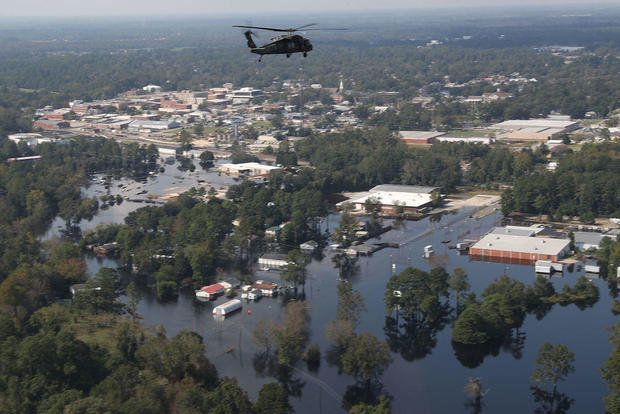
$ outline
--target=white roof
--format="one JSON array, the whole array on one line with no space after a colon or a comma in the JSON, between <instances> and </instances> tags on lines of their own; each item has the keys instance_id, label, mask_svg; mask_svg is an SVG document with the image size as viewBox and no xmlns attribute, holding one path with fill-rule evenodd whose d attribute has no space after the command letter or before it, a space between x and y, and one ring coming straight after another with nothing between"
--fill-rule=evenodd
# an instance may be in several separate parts
<instances>
[{"instance_id":1,"label":"white roof","mask_svg":"<svg viewBox=\"0 0 620 414\"><path fill-rule=\"evenodd\" d=\"M435 131L399 131L399 136L403 139L429 139L437 137L444 135L444 133Z\"/></svg>"},{"instance_id":2,"label":"white roof","mask_svg":"<svg viewBox=\"0 0 620 414\"><path fill-rule=\"evenodd\" d=\"M572 121L559 120L547 119L530 119L528 120L510 120L495 124L490 126L490 128L495 129L500 129L511 130L525 128L556 128L563 129L571 127L577 124L576 122Z\"/></svg>"},{"instance_id":3,"label":"white roof","mask_svg":"<svg viewBox=\"0 0 620 414\"><path fill-rule=\"evenodd\" d=\"M391 192L389 191L373 191L372 193L368 193L361 197L347 201L356 204L364 204L368 198L376 198L384 205L388 205L392 206L397 204L407 207L420 207L432 201L430 193Z\"/></svg>"},{"instance_id":4,"label":"white roof","mask_svg":"<svg viewBox=\"0 0 620 414\"><path fill-rule=\"evenodd\" d=\"M518 252L531 254L558 255L569 246L571 240L565 239L560 239L537 237L533 237L514 235L497 234L489 233L472 246L473 249L481 249Z\"/></svg>"},{"instance_id":5,"label":"white roof","mask_svg":"<svg viewBox=\"0 0 620 414\"><path fill-rule=\"evenodd\" d=\"M436 190L439 190L439 187L423 186L404 185L390 184L381 184L383 185L378 185L370 189L369 192L382 192L405 193L416 193L429 194Z\"/></svg>"},{"instance_id":6,"label":"white roof","mask_svg":"<svg viewBox=\"0 0 620 414\"><path fill-rule=\"evenodd\" d=\"M277 170L281 169L281 167L266 165L254 162L247 162L249 163L229 164L222 164L221 166L222 168L238 170L240 171L245 170L255 169L268 170Z\"/></svg>"}]
</instances>

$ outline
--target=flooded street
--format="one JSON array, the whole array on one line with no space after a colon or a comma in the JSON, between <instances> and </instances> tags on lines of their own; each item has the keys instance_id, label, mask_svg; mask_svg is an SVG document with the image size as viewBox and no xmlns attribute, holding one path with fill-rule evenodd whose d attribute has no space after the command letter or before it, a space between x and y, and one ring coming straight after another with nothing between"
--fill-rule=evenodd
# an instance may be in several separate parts
<instances>
[{"instance_id":1,"label":"flooded street","mask_svg":"<svg viewBox=\"0 0 620 414\"><path fill-rule=\"evenodd\" d=\"M611 312L611 299L607 283L601 279L593 279L600 290L600 300L592 307L582 311L574 305L564 306L556 305L541 321L532 315L527 315L518 345L485 357L456 355L450 340L450 323L431 332L422 330L400 335L392 355L394 360L383 376L383 390L393 397L392 407L395 413L453 413L466 411L463 388L469 377L481 377L485 388L491 389L485 398L486 412L516 413L533 412L536 406L530 390L530 378L539 346L546 341L565 344L575 355L576 372L559 386L560 391L575 399L572 412L604 412L602 398L607 391L598 370L611 351L605 329L617 321ZM357 271L348 278L364 298L366 310L361 316L359 332L370 332L382 339L386 338L386 314L383 298L386 284L390 276L410 266L428 271L433 266L444 266L449 273L457 265L465 269L474 292L479 295L489 283L504 273L529 285L535 281L534 267L473 261L449 247L466 238L475 238L501 222L501 213L495 213L478 220L468 218L475 208L464 207L455 214L446 214L432 222L430 218L406 222L370 242L399 242L401 248L386 248L357 260ZM255 322L265 318L280 320L284 298L265 297L257 302L243 303L243 310L222 321L215 321L210 310L228 299L222 297L212 302L199 302L190 288L182 291L177 300L163 303L158 301L153 290L139 303L138 312L144 317L143 324L153 327L162 325L170 337L187 327L204 337L207 356L216 366L221 377L234 376L253 399L261 386L274 380L268 369L263 370L251 338ZM345 393L355 393L354 380L326 362L330 345L324 334L327 323L335 318L337 302L336 290L339 274L332 260L336 253L326 249L320 258L314 258L308 267L308 277L304 297L310 303L311 327L310 344L319 343L322 359L318 372L310 372L302 361L282 379L293 392L291 403L297 413L343 412L342 399ZM166 172L141 183L123 179L110 187L111 194L146 190L150 194L161 194L167 189L205 185L219 187L235 183L231 178L201 171L181 173L173 166L166 165ZM126 201L101 212L92 220L80 223L84 231L101 223L121 222L128 213L146 204ZM576 270L551 279L557 291L565 284L573 285L583 272ZM93 274L100 266L114 266L114 259L88 258L88 268ZM255 279L279 279L276 271L255 273ZM424 246L432 244L436 253L430 260L422 258ZM45 237L53 237L64 222L57 219ZM86 189L87 195L97 195L103 185L95 184ZM330 215L329 228L337 226L338 215Z\"/></svg>"}]
</instances>

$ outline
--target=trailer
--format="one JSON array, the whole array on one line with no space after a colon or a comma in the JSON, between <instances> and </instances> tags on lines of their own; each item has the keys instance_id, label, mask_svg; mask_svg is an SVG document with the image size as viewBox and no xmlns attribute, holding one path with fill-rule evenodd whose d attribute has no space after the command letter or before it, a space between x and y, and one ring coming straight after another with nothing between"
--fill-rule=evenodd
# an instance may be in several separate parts
<instances>
[{"instance_id":1,"label":"trailer","mask_svg":"<svg viewBox=\"0 0 620 414\"><path fill-rule=\"evenodd\" d=\"M535 263L535 273L551 274L553 270L552 263L549 261L537 260Z\"/></svg>"},{"instance_id":2,"label":"trailer","mask_svg":"<svg viewBox=\"0 0 620 414\"><path fill-rule=\"evenodd\" d=\"M598 274L600 271L600 267L595 265L585 265L585 272L587 273Z\"/></svg>"},{"instance_id":3,"label":"trailer","mask_svg":"<svg viewBox=\"0 0 620 414\"><path fill-rule=\"evenodd\" d=\"M241 309L242 309L242 303L239 299L234 299L229 301L215 307L212 312L214 316L226 316Z\"/></svg>"}]
</instances>

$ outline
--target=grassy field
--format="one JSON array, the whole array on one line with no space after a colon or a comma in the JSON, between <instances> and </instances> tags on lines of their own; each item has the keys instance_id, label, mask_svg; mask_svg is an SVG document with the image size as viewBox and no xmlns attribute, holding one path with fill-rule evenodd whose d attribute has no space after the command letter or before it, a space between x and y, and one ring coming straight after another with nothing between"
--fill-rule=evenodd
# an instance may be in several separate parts
<instances>
[{"instance_id":1,"label":"grassy field","mask_svg":"<svg viewBox=\"0 0 620 414\"><path fill-rule=\"evenodd\" d=\"M446 134L451 136L470 137L486 137L489 135L482 131L462 130L451 130L446 132Z\"/></svg>"}]
</instances>

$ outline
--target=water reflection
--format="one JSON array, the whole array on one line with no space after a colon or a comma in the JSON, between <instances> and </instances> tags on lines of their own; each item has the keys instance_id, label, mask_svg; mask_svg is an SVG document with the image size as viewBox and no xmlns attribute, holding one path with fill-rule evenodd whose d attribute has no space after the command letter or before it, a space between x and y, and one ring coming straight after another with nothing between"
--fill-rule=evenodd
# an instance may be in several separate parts
<instances>
[{"instance_id":1,"label":"water reflection","mask_svg":"<svg viewBox=\"0 0 620 414\"><path fill-rule=\"evenodd\" d=\"M359 274L360 267L358 263L358 259L356 257L352 257L344 253L338 253L332 257L332 261L334 265L338 272L339 278L348 280L352 279Z\"/></svg>"},{"instance_id":2,"label":"water reflection","mask_svg":"<svg viewBox=\"0 0 620 414\"><path fill-rule=\"evenodd\" d=\"M257 375L261 377L273 377L285 388L290 396L301 398L303 389L306 383L294 375L295 369L289 365L283 365L278 363L275 355L270 352L259 352L254 354L252 361L254 369Z\"/></svg>"},{"instance_id":3,"label":"water reflection","mask_svg":"<svg viewBox=\"0 0 620 414\"><path fill-rule=\"evenodd\" d=\"M414 361L426 357L437 344L437 334L442 331L449 321L450 309L449 305L445 304L439 307L438 314L434 319L423 318L419 321L415 315L398 317L387 316L385 320L384 332L392 352L399 353L405 361Z\"/></svg>"},{"instance_id":4,"label":"water reflection","mask_svg":"<svg viewBox=\"0 0 620 414\"><path fill-rule=\"evenodd\" d=\"M563 414L568 412L576 400L563 393L556 391L551 392L540 388L536 386L532 386L531 388L534 400L538 405L534 411L537 414Z\"/></svg>"},{"instance_id":5,"label":"water reflection","mask_svg":"<svg viewBox=\"0 0 620 414\"><path fill-rule=\"evenodd\" d=\"M381 394L387 395L389 399L393 398L384 392L383 391L383 384L378 381L358 381L355 383L348 386L342 400L342 408L348 411L355 405L363 403L367 405L379 405Z\"/></svg>"},{"instance_id":6,"label":"water reflection","mask_svg":"<svg viewBox=\"0 0 620 414\"><path fill-rule=\"evenodd\" d=\"M525 346L526 334L518 329L511 329L509 333L500 341L491 341L483 344L475 345L467 345L451 341L452 346L456 359L465 367L473 369L479 367L484 361L486 357L491 355L495 357L499 354L500 350L510 354L516 359L521 359L523 355L522 352Z\"/></svg>"}]
</instances>

